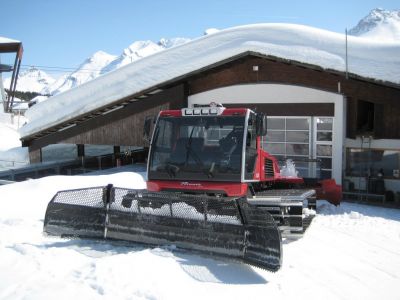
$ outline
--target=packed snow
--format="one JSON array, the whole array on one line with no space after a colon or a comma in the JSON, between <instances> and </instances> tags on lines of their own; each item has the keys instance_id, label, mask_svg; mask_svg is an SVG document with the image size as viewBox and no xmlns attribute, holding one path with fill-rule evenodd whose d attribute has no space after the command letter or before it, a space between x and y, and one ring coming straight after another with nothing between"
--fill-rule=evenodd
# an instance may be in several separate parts
<instances>
[{"instance_id":1,"label":"packed snow","mask_svg":"<svg viewBox=\"0 0 400 300\"><path fill-rule=\"evenodd\" d=\"M207 35L184 44L155 53L95 79L77 88L69 90L33 107L27 113L30 122L21 129L21 136L26 137L34 133L67 120L74 116L83 114L123 98L219 62L225 59L250 51L262 54L286 58L340 71L345 71L345 35L301 25L285 24L257 24L230 28ZM381 43L371 40L350 36L348 51L349 71L363 76L400 83L400 43Z\"/></svg>"},{"instance_id":2,"label":"packed snow","mask_svg":"<svg viewBox=\"0 0 400 300\"><path fill-rule=\"evenodd\" d=\"M109 183L126 188L145 188L144 174L126 171L115 174L91 176L54 176L12 184L0 187L1 214L0 219L0 299L197 299L386 299L398 299L398 285L400 278L400 210L343 203L339 208L322 201L318 206L319 211L303 238L295 241L283 241L283 267L275 274L232 261L213 258L175 249L174 245L167 247L151 247L129 243L78 239L64 239L42 235L43 221L47 204L58 190L105 185Z\"/></svg>"},{"instance_id":3,"label":"packed snow","mask_svg":"<svg viewBox=\"0 0 400 300\"><path fill-rule=\"evenodd\" d=\"M16 167L25 165L29 163L28 149L21 147L20 135L17 129L27 120L22 116L14 116L10 114L2 112L3 107L1 105L0 114L0 170L12 167Z\"/></svg>"},{"instance_id":4,"label":"packed snow","mask_svg":"<svg viewBox=\"0 0 400 300\"><path fill-rule=\"evenodd\" d=\"M280 170L280 175L286 177L298 177L298 172L296 169L295 164L292 159L287 159L285 162L285 163Z\"/></svg>"}]
</instances>

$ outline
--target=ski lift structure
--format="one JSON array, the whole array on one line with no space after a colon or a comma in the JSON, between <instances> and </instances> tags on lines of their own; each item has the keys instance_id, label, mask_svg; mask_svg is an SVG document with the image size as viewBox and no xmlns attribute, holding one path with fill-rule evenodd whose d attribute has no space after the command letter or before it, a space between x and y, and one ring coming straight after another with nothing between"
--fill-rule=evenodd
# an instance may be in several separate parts
<instances>
[{"instance_id":1,"label":"ski lift structure","mask_svg":"<svg viewBox=\"0 0 400 300\"><path fill-rule=\"evenodd\" d=\"M3 102L4 112L11 112L13 105L18 76L21 64L23 53L23 49L22 42L2 37L0 37L0 56L3 54L11 54L15 53L14 65L4 64L0 63L0 89L1 95ZM12 71L10 86L5 88L8 88L8 95L6 98L2 78L2 73L8 73Z\"/></svg>"}]
</instances>

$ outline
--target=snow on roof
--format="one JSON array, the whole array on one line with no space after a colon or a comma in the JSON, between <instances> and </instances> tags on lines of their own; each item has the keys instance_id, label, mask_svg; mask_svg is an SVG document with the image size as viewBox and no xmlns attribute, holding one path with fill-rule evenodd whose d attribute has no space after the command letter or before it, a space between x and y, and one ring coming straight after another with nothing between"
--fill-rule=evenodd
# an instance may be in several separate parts
<instances>
[{"instance_id":1,"label":"snow on roof","mask_svg":"<svg viewBox=\"0 0 400 300\"><path fill-rule=\"evenodd\" d=\"M29 106L27 102L17 102L19 103L14 103L13 107L11 108L14 110L26 110L30 107Z\"/></svg>"},{"instance_id":2,"label":"snow on roof","mask_svg":"<svg viewBox=\"0 0 400 300\"><path fill-rule=\"evenodd\" d=\"M0 35L0 44L16 43L20 43L20 41L11 39L5 37L1 37Z\"/></svg>"},{"instance_id":3,"label":"snow on roof","mask_svg":"<svg viewBox=\"0 0 400 300\"><path fill-rule=\"evenodd\" d=\"M297 61L339 71L345 71L345 35L302 25L286 24L256 24L230 28L201 37L185 44L162 51L141 59L119 69L106 74L78 87L50 98L46 101L38 104L27 111L26 115L30 122L20 129L21 137L27 137L35 133L123 98L153 87L229 58L249 51ZM400 43L390 43L378 42L368 39L348 36L348 71L361 76L400 84Z\"/></svg>"}]
</instances>

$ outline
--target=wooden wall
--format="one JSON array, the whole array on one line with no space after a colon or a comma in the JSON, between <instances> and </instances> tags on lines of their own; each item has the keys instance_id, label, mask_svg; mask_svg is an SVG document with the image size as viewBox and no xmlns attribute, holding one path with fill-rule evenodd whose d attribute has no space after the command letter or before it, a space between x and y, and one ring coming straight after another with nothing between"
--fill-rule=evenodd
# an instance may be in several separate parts
<instances>
[{"instance_id":1,"label":"wooden wall","mask_svg":"<svg viewBox=\"0 0 400 300\"><path fill-rule=\"evenodd\" d=\"M30 141L28 145L32 157L37 161L37 155L33 155L37 150L50 144L63 143L78 144L112 145L117 146L121 145L134 146L147 146L143 138L143 127L145 118L149 116L157 116L158 112L163 109L176 109L185 106L187 102L184 85L181 84L158 93L136 101L129 104L123 108L95 118L87 120L74 127L61 131Z\"/></svg>"},{"instance_id":2,"label":"wooden wall","mask_svg":"<svg viewBox=\"0 0 400 300\"><path fill-rule=\"evenodd\" d=\"M254 83L278 83L298 85L338 93L344 94L347 100L346 115L347 113L347 137L353 138L359 133L356 126L358 117L357 114L359 100L368 101L377 104L375 114L376 123L373 135L377 138L400 139L400 87L394 87L375 83L371 81L364 81L352 78L346 79L343 74L326 72L317 68L308 68L304 66L266 58L249 55L210 70L189 79L189 95L194 94L217 88L239 84ZM258 66L258 72L253 71L253 66Z\"/></svg>"}]
</instances>

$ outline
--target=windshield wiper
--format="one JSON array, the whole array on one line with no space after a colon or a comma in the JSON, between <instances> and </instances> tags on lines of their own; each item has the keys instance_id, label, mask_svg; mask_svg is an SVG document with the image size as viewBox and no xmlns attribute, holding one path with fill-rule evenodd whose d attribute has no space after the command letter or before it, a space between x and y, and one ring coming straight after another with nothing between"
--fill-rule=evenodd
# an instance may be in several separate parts
<instances>
[{"instance_id":1,"label":"windshield wiper","mask_svg":"<svg viewBox=\"0 0 400 300\"><path fill-rule=\"evenodd\" d=\"M170 177L171 178L175 178L177 174L180 170L178 166L168 163L165 166L165 170Z\"/></svg>"}]
</instances>

